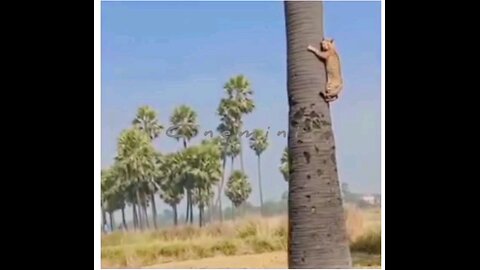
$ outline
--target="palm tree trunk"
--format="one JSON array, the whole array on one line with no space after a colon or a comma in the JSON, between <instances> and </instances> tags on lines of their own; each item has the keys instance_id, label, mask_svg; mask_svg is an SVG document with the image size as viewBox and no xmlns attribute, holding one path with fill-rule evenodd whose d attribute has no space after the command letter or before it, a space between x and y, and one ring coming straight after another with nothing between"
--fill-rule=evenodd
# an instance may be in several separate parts
<instances>
[{"instance_id":1,"label":"palm tree trunk","mask_svg":"<svg viewBox=\"0 0 480 270\"><path fill-rule=\"evenodd\" d=\"M213 222L213 216L215 211L214 210L213 195L211 198L210 196L208 207L209 212L208 217L208 222Z\"/></svg>"},{"instance_id":2,"label":"palm tree trunk","mask_svg":"<svg viewBox=\"0 0 480 270\"><path fill-rule=\"evenodd\" d=\"M257 163L258 167L258 182L259 186L260 204L260 210L262 217L263 215L263 193L262 189L261 174L261 164L260 155L258 155Z\"/></svg>"},{"instance_id":3,"label":"palm tree trunk","mask_svg":"<svg viewBox=\"0 0 480 270\"><path fill-rule=\"evenodd\" d=\"M124 230L128 230L128 229L125 217L125 208L124 205L121 209L122 218L122 222Z\"/></svg>"},{"instance_id":4,"label":"palm tree trunk","mask_svg":"<svg viewBox=\"0 0 480 270\"><path fill-rule=\"evenodd\" d=\"M174 226L177 226L178 224L178 217L177 206L175 203L174 205L172 205L173 212L174 218L173 216L174 220Z\"/></svg>"},{"instance_id":5,"label":"palm tree trunk","mask_svg":"<svg viewBox=\"0 0 480 270\"><path fill-rule=\"evenodd\" d=\"M186 195L187 199L187 203L186 216L185 223L188 224L189 220L190 203L190 201L189 191L187 188L187 197Z\"/></svg>"},{"instance_id":6,"label":"palm tree trunk","mask_svg":"<svg viewBox=\"0 0 480 270\"><path fill-rule=\"evenodd\" d=\"M105 228L107 223L106 216L106 212L103 206L103 203L101 207L102 213L102 232L105 232Z\"/></svg>"},{"instance_id":7,"label":"palm tree trunk","mask_svg":"<svg viewBox=\"0 0 480 270\"><path fill-rule=\"evenodd\" d=\"M141 208L142 206L140 194L139 190L136 191L136 192L138 208L138 217L139 229L142 230L143 230L144 226L143 225L142 211Z\"/></svg>"},{"instance_id":8,"label":"palm tree trunk","mask_svg":"<svg viewBox=\"0 0 480 270\"><path fill-rule=\"evenodd\" d=\"M194 225L193 224L194 220L193 217L193 201L191 197L192 197L192 195L190 192L190 224Z\"/></svg>"},{"instance_id":9,"label":"palm tree trunk","mask_svg":"<svg viewBox=\"0 0 480 270\"><path fill-rule=\"evenodd\" d=\"M240 162L241 170L244 174L245 173L244 169L243 154L243 142L242 142L243 140L241 135L239 135L240 153L239 151ZM232 168L233 170L233 166L232 164Z\"/></svg>"},{"instance_id":10,"label":"palm tree trunk","mask_svg":"<svg viewBox=\"0 0 480 270\"><path fill-rule=\"evenodd\" d=\"M142 206L143 216L145 219L144 218L145 223L145 227L149 229L150 228L149 223L148 215L147 210L147 203L144 195L142 198L143 199Z\"/></svg>"},{"instance_id":11,"label":"palm tree trunk","mask_svg":"<svg viewBox=\"0 0 480 270\"><path fill-rule=\"evenodd\" d=\"M138 227L138 218L137 214L136 205L134 201L132 204L132 213L133 217L134 229L137 229Z\"/></svg>"},{"instance_id":12,"label":"palm tree trunk","mask_svg":"<svg viewBox=\"0 0 480 270\"><path fill-rule=\"evenodd\" d=\"M113 232L114 230L114 221L113 212L111 211L109 212L110 226L110 231Z\"/></svg>"},{"instance_id":13,"label":"palm tree trunk","mask_svg":"<svg viewBox=\"0 0 480 270\"><path fill-rule=\"evenodd\" d=\"M223 220L222 201L221 198L223 190L224 182L225 182L226 170L226 157L225 155L223 159L222 170L222 179L219 186L217 198L215 205L215 209L216 208L218 207L219 215L220 222L224 221Z\"/></svg>"},{"instance_id":14,"label":"palm tree trunk","mask_svg":"<svg viewBox=\"0 0 480 270\"><path fill-rule=\"evenodd\" d=\"M292 155L292 170L289 183L289 243L288 268L351 268L351 260L346 231L344 211L340 191L336 163L334 138L332 128L329 106L318 93L324 91L326 84L325 66L315 55L306 49L309 44L317 46L323 37L323 3L316 1L303 2L291 1L284 2L287 34L287 54L289 113L289 132L288 141L289 151Z\"/></svg>"},{"instance_id":15,"label":"palm tree trunk","mask_svg":"<svg viewBox=\"0 0 480 270\"><path fill-rule=\"evenodd\" d=\"M203 206L200 206L200 203L199 206L199 227L202 227L203 225Z\"/></svg>"},{"instance_id":16,"label":"palm tree trunk","mask_svg":"<svg viewBox=\"0 0 480 270\"><path fill-rule=\"evenodd\" d=\"M149 195L151 196L150 200L151 198L152 217L154 229L157 229L157 213L156 209L154 192L153 192Z\"/></svg>"}]
</instances>

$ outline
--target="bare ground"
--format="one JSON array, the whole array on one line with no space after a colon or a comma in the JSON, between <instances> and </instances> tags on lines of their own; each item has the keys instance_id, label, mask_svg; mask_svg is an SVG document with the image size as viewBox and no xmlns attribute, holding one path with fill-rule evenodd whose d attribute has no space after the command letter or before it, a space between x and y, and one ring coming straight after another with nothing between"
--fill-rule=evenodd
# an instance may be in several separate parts
<instances>
[{"instance_id":1,"label":"bare ground","mask_svg":"<svg viewBox=\"0 0 480 270\"><path fill-rule=\"evenodd\" d=\"M220 256L195 260L179 261L154 265L144 268L154 269L177 268L241 268L287 268L287 253L283 251L275 252L259 254L234 256ZM353 254L354 263L354 267L361 268L380 268L380 256L376 255L358 254Z\"/></svg>"}]
</instances>

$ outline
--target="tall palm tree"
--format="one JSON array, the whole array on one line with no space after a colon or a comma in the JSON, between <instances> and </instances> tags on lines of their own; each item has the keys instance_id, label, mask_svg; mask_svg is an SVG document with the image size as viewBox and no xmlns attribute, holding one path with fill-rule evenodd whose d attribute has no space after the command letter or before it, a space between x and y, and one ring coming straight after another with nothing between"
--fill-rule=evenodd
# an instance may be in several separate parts
<instances>
[{"instance_id":1,"label":"tall palm tree","mask_svg":"<svg viewBox=\"0 0 480 270\"><path fill-rule=\"evenodd\" d=\"M260 129L256 129L253 131L253 135L249 138L250 144L250 148L254 151L257 156L258 176L258 181L259 189L261 213L263 216L263 193L262 189L261 172L261 160L260 158L262 153L266 150L268 146L268 142L267 133Z\"/></svg>"},{"instance_id":2,"label":"tall palm tree","mask_svg":"<svg viewBox=\"0 0 480 270\"><path fill-rule=\"evenodd\" d=\"M149 137L143 131L133 128L135 129L129 129L122 132L118 140L117 150L118 154L116 158L119 166L125 174L125 178L134 183L135 187L137 203L141 204L146 200L142 200L143 192L142 188L148 176L152 175L152 171L155 169L154 159L155 161L155 152ZM140 211L138 211L139 215L139 223L140 229L143 229L144 221Z\"/></svg>"},{"instance_id":3,"label":"tall palm tree","mask_svg":"<svg viewBox=\"0 0 480 270\"><path fill-rule=\"evenodd\" d=\"M190 205L199 205L199 211L200 225L203 225L203 215L204 209L208 204L211 196L213 196L212 185L216 184L220 179L221 173L220 154L220 150L218 146L210 141L204 141L201 145L189 147L183 151L184 163L183 173L184 177L188 182L187 185L191 195ZM193 219L190 217L190 223L193 223Z\"/></svg>"},{"instance_id":4,"label":"tall palm tree","mask_svg":"<svg viewBox=\"0 0 480 270\"><path fill-rule=\"evenodd\" d=\"M239 138L235 136L226 136L221 138L221 147L222 169L222 178L219 184L218 189L217 197L215 205L216 209L218 206L220 221L223 221L222 202L221 197L223 193L224 184L226 175L226 161L229 156L231 160L231 170L233 173L234 167L234 162L235 158L239 155L240 151L240 147ZM217 130L222 134L228 134L224 131L228 131L226 125L221 124Z\"/></svg>"},{"instance_id":5,"label":"tall palm tree","mask_svg":"<svg viewBox=\"0 0 480 270\"><path fill-rule=\"evenodd\" d=\"M102 204L104 205L105 209L109 214L110 226L111 231L113 231L115 227L114 216L114 212L120 209L124 209L124 196L123 191L121 188L121 184L114 166L109 169L102 171L101 187L102 195ZM122 216L122 221L124 220L124 216Z\"/></svg>"},{"instance_id":6,"label":"tall palm tree","mask_svg":"<svg viewBox=\"0 0 480 270\"><path fill-rule=\"evenodd\" d=\"M235 208L237 208L241 205L247 200L250 195L252 190L249 182L247 176L243 172L236 170L230 176L226 187L225 194L230 200Z\"/></svg>"},{"instance_id":7,"label":"tall palm tree","mask_svg":"<svg viewBox=\"0 0 480 270\"><path fill-rule=\"evenodd\" d=\"M148 106L143 106L138 108L136 116L132 123L135 127L145 132L151 140L157 138L164 128L159 122L156 111L152 108Z\"/></svg>"},{"instance_id":8,"label":"tall palm tree","mask_svg":"<svg viewBox=\"0 0 480 270\"><path fill-rule=\"evenodd\" d=\"M251 88L251 84L247 78L243 75L238 75L229 79L227 83L225 83L224 88L227 94L228 98L226 99L222 99L220 108L227 109L223 112L219 109L219 115L223 117L227 117L231 121L235 127L236 131L235 135L238 137L240 145L240 161L241 169L244 173L243 153L242 146L242 131L241 131L243 123L242 120L242 115L247 114L252 112L255 107L254 103L252 98L253 92ZM227 104L222 106L222 102Z\"/></svg>"},{"instance_id":9,"label":"tall palm tree","mask_svg":"<svg viewBox=\"0 0 480 270\"><path fill-rule=\"evenodd\" d=\"M184 148L185 150L188 146L188 142L194 137L197 136L198 132L197 114L194 110L189 107L185 105L181 105L175 109L170 119L171 124L173 125L169 133L174 136L178 140L176 141L182 140ZM190 218L190 222L193 223L193 207L191 193L191 184L187 178L186 182L187 202L187 209L186 218L187 222Z\"/></svg>"},{"instance_id":10,"label":"tall palm tree","mask_svg":"<svg viewBox=\"0 0 480 270\"><path fill-rule=\"evenodd\" d=\"M326 86L325 66L320 60L307 50L308 44L318 44L323 38L323 3L318 1L304 2L284 1L287 38L287 60L289 111L289 134L288 139L289 153L292 158L292 165L289 184L289 247L288 264L289 268L351 268L351 259L347 237L343 204L340 192L335 153L335 144L329 106L319 94Z\"/></svg>"},{"instance_id":11,"label":"tall palm tree","mask_svg":"<svg viewBox=\"0 0 480 270\"><path fill-rule=\"evenodd\" d=\"M280 162L281 162L280 167L279 169L283 176L285 181L288 182L289 176L290 170L289 172L291 165L290 167L291 162L290 158L288 154L288 147L285 147L284 152L283 150L282 156Z\"/></svg>"},{"instance_id":12,"label":"tall palm tree","mask_svg":"<svg viewBox=\"0 0 480 270\"><path fill-rule=\"evenodd\" d=\"M180 166L181 162L178 162L179 154L175 153L166 156L161 159L159 163L159 168L160 174L156 176L159 177L158 183L160 183L160 197L165 203L171 207L174 215L174 226L178 226L178 215L177 206L181 201L183 197L184 192L184 188L182 184L182 174Z\"/></svg>"},{"instance_id":13,"label":"tall palm tree","mask_svg":"<svg viewBox=\"0 0 480 270\"><path fill-rule=\"evenodd\" d=\"M185 105L182 105L176 108L175 108L173 113L170 118L170 121L172 125L170 132L177 140L177 141L182 140L184 148L187 148L189 141L198 134L198 130L197 115L195 111L191 108Z\"/></svg>"},{"instance_id":14,"label":"tall palm tree","mask_svg":"<svg viewBox=\"0 0 480 270\"><path fill-rule=\"evenodd\" d=\"M138 109L137 114L135 118L132 123L136 127L143 131L148 135L151 140L157 138L163 129L163 126L159 122L156 111L152 108L148 106L143 106ZM148 184L149 192L151 202L153 223L155 230L157 227L157 213L155 199L155 194L157 190L153 182L153 178L147 179L150 183Z\"/></svg>"},{"instance_id":15,"label":"tall palm tree","mask_svg":"<svg viewBox=\"0 0 480 270\"><path fill-rule=\"evenodd\" d=\"M222 154L221 147L216 140L204 140L199 147L199 154L197 158L199 159L198 165L199 171L195 177L197 190L197 199L199 210L199 225L202 226L204 222L204 209L210 202L214 195L213 186L217 184L220 181L222 172L221 169L221 158Z\"/></svg>"}]
</instances>

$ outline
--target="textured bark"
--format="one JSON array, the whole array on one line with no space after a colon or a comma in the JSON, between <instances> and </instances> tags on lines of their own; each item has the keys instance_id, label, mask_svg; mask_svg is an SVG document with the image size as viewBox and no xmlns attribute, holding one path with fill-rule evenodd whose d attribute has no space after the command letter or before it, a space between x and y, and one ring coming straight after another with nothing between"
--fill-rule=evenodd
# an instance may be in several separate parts
<instances>
[{"instance_id":1,"label":"textured bark","mask_svg":"<svg viewBox=\"0 0 480 270\"><path fill-rule=\"evenodd\" d=\"M288 260L289 268L351 268L351 261L345 223L345 218L336 165L335 144L332 128L329 106L319 94L324 91L326 84L325 66L315 55L306 49L309 44L318 47L323 37L323 3L318 1L300 2L284 2L287 34L287 54L289 113L289 134L288 139L289 151L292 157L292 167L290 172L289 191L289 249Z\"/></svg>"}]
</instances>

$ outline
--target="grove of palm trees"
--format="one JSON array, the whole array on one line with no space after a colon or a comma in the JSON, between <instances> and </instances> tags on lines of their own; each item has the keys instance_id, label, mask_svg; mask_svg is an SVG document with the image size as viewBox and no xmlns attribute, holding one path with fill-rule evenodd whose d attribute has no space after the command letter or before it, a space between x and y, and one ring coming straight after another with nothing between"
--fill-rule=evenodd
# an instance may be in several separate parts
<instances>
[{"instance_id":1,"label":"grove of palm trees","mask_svg":"<svg viewBox=\"0 0 480 270\"><path fill-rule=\"evenodd\" d=\"M327 68L323 62L306 49L311 44L317 44L325 38L323 1L284 1L282 5L285 51L281 52L285 60L284 103L288 108L287 129L281 146L273 137L280 138L281 130L271 130L268 122L262 127L257 124L276 118L274 114L266 115L263 107L268 96L275 96L278 89L256 88L262 77L245 69L227 75L220 69L216 70L223 82L210 92L219 95L212 105L212 97L204 98L201 89L204 75L215 70L210 62L200 69L195 84L189 84L189 90L162 88L164 77L144 79L150 84L158 83L162 99L176 101L162 105L143 99L140 105L124 99L117 101L120 107L135 104L135 114L129 111L128 124L122 119L122 131L115 130L115 152L101 172L101 194L102 268L134 268L138 267L181 268L341 268L380 266L381 241L380 204L377 197L351 192L340 176L358 177L349 171L344 174L337 149L337 133L332 108L342 101L343 93L337 101L329 103L320 94L327 86ZM155 37L155 28L147 28L144 34L149 40L139 47L132 46L141 35L119 38L123 47L119 49L136 69L142 70L142 62L146 67L165 68L169 52L161 51L165 58L150 55L137 61L125 48L129 48L139 55L157 42L175 43L161 36ZM192 54L174 61L194 61L201 48L206 49L200 44L191 44ZM149 21L142 18L142 12L155 14L156 8L146 9L139 5L136 22ZM191 76L172 69L163 73L176 78ZM116 67L109 75L129 77L128 72ZM277 201L272 201L272 190L279 185L289 185L276 195ZM143 75L124 84L135 90ZM347 169L358 169L363 161L357 160ZM117 65L122 53L116 53L111 61ZM117 34L130 29L126 26L111 31ZM183 12L171 3L171 14ZM237 34L246 35L248 27L244 25ZM201 108L194 98L209 102ZM203 120L206 115L214 115L215 122ZM205 36L214 39L218 33L217 29ZM189 40L179 29L179 39ZM182 97L181 103L173 97L173 92ZM115 12L119 12L132 4L124 4ZM270 152L277 148L273 164ZM357 156L346 154L348 163ZM183 17L178 29L190 19ZM247 121L255 116L265 121ZM238 67L247 66L240 57ZM191 32L201 42L201 34ZM246 44L263 43L259 36L257 41ZM349 144L342 133L343 145ZM133 99L126 91L118 91ZM227 50L218 52L225 57ZM165 142L176 147L165 147ZM279 176L273 180L272 172Z\"/></svg>"},{"instance_id":2,"label":"grove of palm trees","mask_svg":"<svg viewBox=\"0 0 480 270\"><path fill-rule=\"evenodd\" d=\"M179 224L178 215L178 204L185 199L187 204L185 224L194 224L194 207L198 210L198 225L202 226L207 222L217 220L222 221L221 196L226 196L237 209L249 198L252 188L242 166L242 170L228 170L227 160L231 160L231 169L237 157L241 160L242 152L248 150L242 148L242 142L248 134L244 136L240 133L242 125L242 116L254 110L253 92L250 87L250 83L244 75L231 77L224 86L226 97L219 101L217 113L219 117L218 134L212 138L206 136L199 145L191 145L189 140L199 135L199 127L195 110L186 105L180 105L172 112L169 123L160 123L155 110L148 106L139 107L136 115L132 117L132 126L121 133L118 138L116 160L112 166L102 171L102 199L103 225L109 224L110 231L116 228L112 217L115 211L122 211L122 224L124 230L141 230L157 228L157 214L155 200L160 199L172 208L175 226ZM258 185L261 195L260 156L268 145L268 140L263 131L256 128L250 138L250 146L258 157L259 164L258 169ZM155 148L152 142L157 139L166 139L175 140L182 144L183 150L173 153L163 153ZM132 208L133 225L129 227L125 221L125 208L128 204ZM169 132L163 132L167 125ZM147 209L151 207L151 215ZM108 222L105 213L109 215Z\"/></svg>"}]
</instances>

